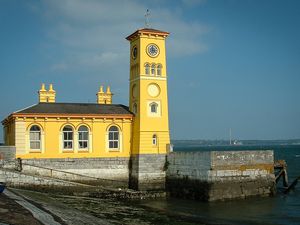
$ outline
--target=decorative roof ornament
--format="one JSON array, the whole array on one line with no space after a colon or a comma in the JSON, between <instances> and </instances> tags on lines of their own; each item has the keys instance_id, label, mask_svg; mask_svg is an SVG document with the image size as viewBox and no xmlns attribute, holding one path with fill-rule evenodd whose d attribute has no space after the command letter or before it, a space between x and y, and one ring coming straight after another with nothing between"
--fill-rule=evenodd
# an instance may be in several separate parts
<instances>
[{"instance_id":1,"label":"decorative roof ornament","mask_svg":"<svg viewBox=\"0 0 300 225\"><path fill-rule=\"evenodd\" d=\"M145 28L150 28L150 21L149 23L150 12L148 8L145 15Z\"/></svg>"}]
</instances>

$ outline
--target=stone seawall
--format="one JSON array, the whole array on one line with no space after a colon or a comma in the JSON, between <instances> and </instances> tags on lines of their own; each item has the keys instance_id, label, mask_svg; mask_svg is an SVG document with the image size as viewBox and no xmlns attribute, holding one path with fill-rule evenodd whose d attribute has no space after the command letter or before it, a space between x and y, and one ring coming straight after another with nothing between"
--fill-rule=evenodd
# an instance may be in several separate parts
<instances>
[{"instance_id":1,"label":"stone seawall","mask_svg":"<svg viewBox=\"0 0 300 225\"><path fill-rule=\"evenodd\" d=\"M172 152L167 155L163 154L147 154L133 155L129 158L122 157L102 158L78 158L44 159L10 159L14 157L12 148L2 148L2 153L5 152L5 158L10 160L1 159L0 162L5 163L0 166L0 180L6 178L8 185L15 186L23 186L27 183L33 186L39 187L50 186L61 187L73 186L72 182L76 182L80 184L85 184L100 185L105 187L124 188L131 188L137 190L166 190L173 196L196 199L207 201L221 200L237 198L245 198L249 196L270 195L275 194L276 190L274 170L274 158L273 151L223 151L201 152ZM12 171L16 168L16 172Z\"/></svg>"},{"instance_id":2,"label":"stone seawall","mask_svg":"<svg viewBox=\"0 0 300 225\"><path fill-rule=\"evenodd\" d=\"M5 182L7 186L14 187L33 187L36 189L38 189L42 187L78 187L78 185L85 187L86 185L82 184L74 183L61 180L57 179L41 177L30 175L24 174L19 172L2 169L0 169L0 176L5 177Z\"/></svg>"},{"instance_id":3,"label":"stone seawall","mask_svg":"<svg viewBox=\"0 0 300 225\"><path fill-rule=\"evenodd\" d=\"M245 198L249 196L266 195L273 195L276 191L275 186L274 165L274 160L273 151L213 151L211 152L173 152L168 155L167 186L167 190L174 196L210 201L238 198Z\"/></svg>"},{"instance_id":4,"label":"stone seawall","mask_svg":"<svg viewBox=\"0 0 300 225\"><path fill-rule=\"evenodd\" d=\"M21 170L23 173L35 175L54 177L58 179L62 179L72 181L82 182L87 183L85 182L89 181L93 183L95 181L100 182L104 185L106 184L110 186L128 187L129 173L128 166L129 162L129 158L115 157L117 158L80 158L52 159L21 159Z\"/></svg>"}]
</instances>

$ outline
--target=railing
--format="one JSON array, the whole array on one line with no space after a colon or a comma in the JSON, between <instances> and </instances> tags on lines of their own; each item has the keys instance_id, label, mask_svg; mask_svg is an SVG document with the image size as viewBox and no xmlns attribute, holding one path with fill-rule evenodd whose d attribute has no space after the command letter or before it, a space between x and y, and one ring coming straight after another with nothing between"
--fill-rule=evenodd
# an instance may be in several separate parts
<instances>
[{"instance_id":1,"label":"railing","mask_svg":"<svg viewBox=\"0 0 300 225\"><path fill-rule=\"evenodd\" d=\"M288 180L287 168L287 164L285 160L278 160L274 162L274 169L278 171L275 177L275 179L277 184L282 176L283 181L283 185L285 190L284 191L285 194L289 193L292 189L294 189L298 182L299 179L300 181L300 176L298 177L289 185Z\"/></svg>"}]
</instances>

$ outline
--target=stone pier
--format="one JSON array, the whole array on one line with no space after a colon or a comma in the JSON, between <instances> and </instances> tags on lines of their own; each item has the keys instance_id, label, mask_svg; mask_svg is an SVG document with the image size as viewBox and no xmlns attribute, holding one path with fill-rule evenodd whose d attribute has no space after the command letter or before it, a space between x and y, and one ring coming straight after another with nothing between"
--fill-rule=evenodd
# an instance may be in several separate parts
<instances>
[{"instance_id":1,"label":"stone pier","mask_svg":"<svg viewBox=\"0 0 300 225\"><path fill-rule=\"evenodd\" d=\"M251 196L267 196L276 194L274 170L274 160L273 151L214 151L210 152L174 152L169 154L167 161L168 166L167 175L167 190L174 196L209 201L221 200L237 198L245 198Z\"/></svg>"}]
</instances>

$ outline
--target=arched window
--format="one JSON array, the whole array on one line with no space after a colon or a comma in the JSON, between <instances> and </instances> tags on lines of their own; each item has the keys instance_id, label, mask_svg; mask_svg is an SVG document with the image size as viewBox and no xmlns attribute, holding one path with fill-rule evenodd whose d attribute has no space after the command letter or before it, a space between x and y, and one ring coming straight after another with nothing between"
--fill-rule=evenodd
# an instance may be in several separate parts
<instances>
[{"instance_id":1,"label":"arched window","mask_svg":"<svg viewBox=\"0 0 300 225\"><path fill-rule=\"evenodd\" d=\"M147 64L145 64L145 74L148 75L150 74L150 66L147 62Z\"/></svg>"},{"instance_id":2,"label":"arched window","mask_svg":"<svg viewBox=\"0 0 300 225\"><path fill-rule=\"evenodd\" d=\"M137 112L137 104L135 103L134 102L133 107L132 109L134 114L138 113Z\"/></svg>"},{"instance_id":3,"label":"arched window","mask_svg":"<svg viewBox=\"0 0 300 225\"><path fill-rule=\"evenodd\" d=\"M63 128L63 148L66 149L72 149L73 147L73 128L70 126L68 125Z\"/></svg>"},{"instance_id":4,"label":"arched window","mask_svg":"<svg viewBox=\"0 0 300 225\"><path fill-rule=\"evenodd\" d=\"M152 64L151 67L151 75L153 75L154 77L155 73L155 64Z\"/></svg>"},{"instance_id":5,"label":"arched window","mask_svg":"<svg viewBox=\"0 0 300 225\"><path fill-rule=\"evenodd\" d=\"M119 131L118 127L114 126L111 126L109 129L108 135L108 139L109 149L119 149Z\"/></svg>"},{"instance_id":6,"label":"arched window","mask_svg":"<svg viewBox=\"0 0 300 225\"><path fill-rule=\"evenodd\" d=\"M87 149L88 147L89 135L89 131L87 127L83 125L79 127L78 132L78 145L80 149Z\"/></svg>"},{"instance_id":7,"label":"arched window","mask_svg":"<svg viewBox=\"0 0 300 225\"><path fill-rule=\"evenodd\" d=\"M39 126L35 125L33 125L30 129L30 149L41 149L41 130Z\"/></svg>"},{"instance_id":8,"label":"arched window","mask_svg":"<svg viewBox=\"0 0 300 225\"><path fill-rule=\"evenodd\" d=\"M150 104L150 109L151 113L157 113L158 104L154 102Z\"/></svg>"},{"instance_id":9,"label":"arched window","mask_svg":"<svg viewBox=\"0 0 300 225\"><path fill-rule=\"evenodd\" d=\"M157 67L157 76L161 76L161 74L162 70L161 72L162 66L159 64Z\"/></svg>"},{"instance_id":10,"label":"arched window","mask_svg":"<svg viewBox=\"0 0 300 225\"><path fill-rule=\"evenodd\" d=\"M157 146L157 136L155 133L152 137L152 145Z\"/></svg>"}]
</instances>

